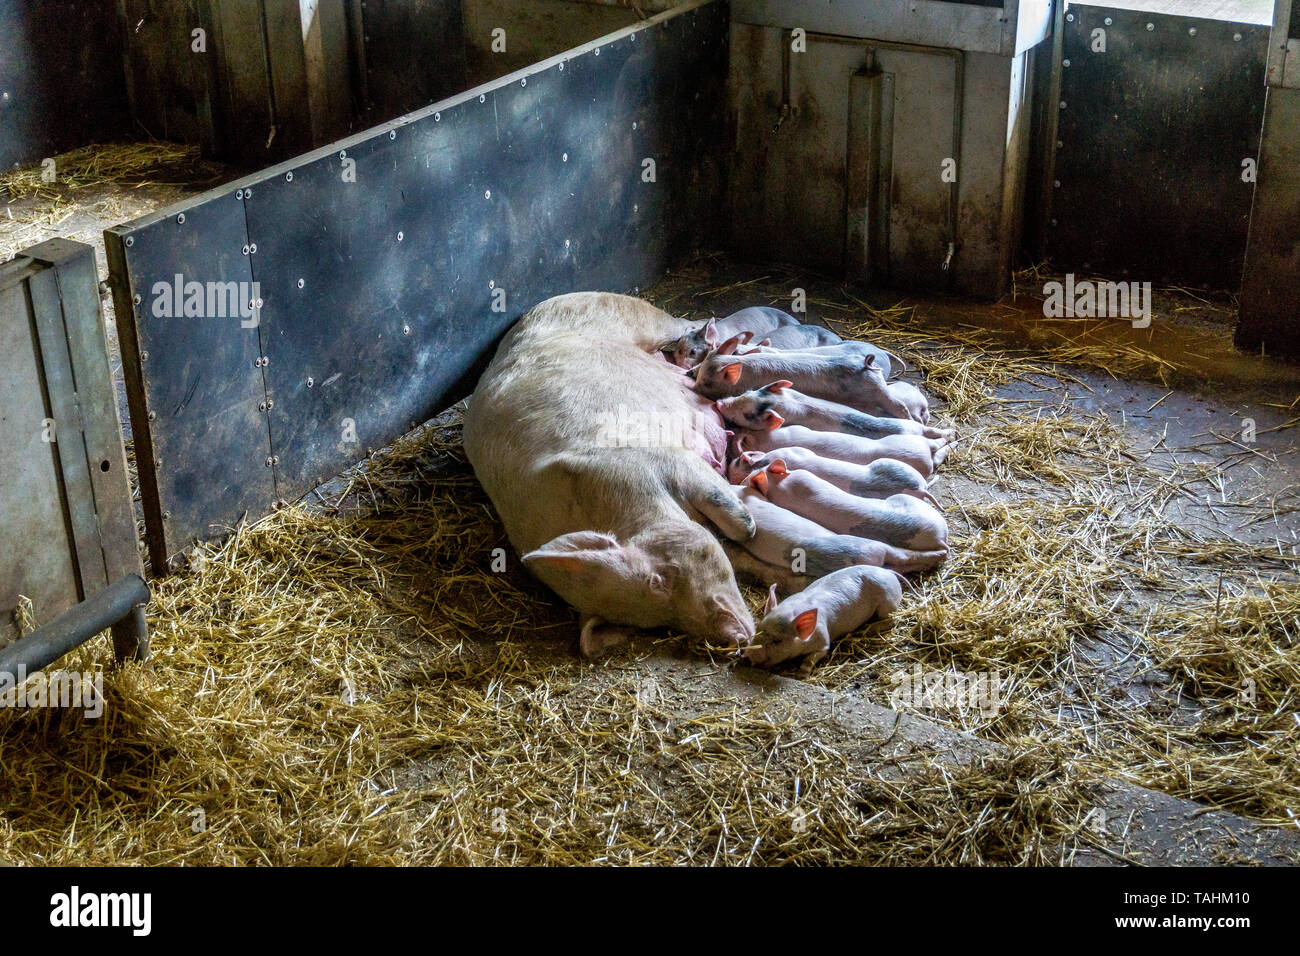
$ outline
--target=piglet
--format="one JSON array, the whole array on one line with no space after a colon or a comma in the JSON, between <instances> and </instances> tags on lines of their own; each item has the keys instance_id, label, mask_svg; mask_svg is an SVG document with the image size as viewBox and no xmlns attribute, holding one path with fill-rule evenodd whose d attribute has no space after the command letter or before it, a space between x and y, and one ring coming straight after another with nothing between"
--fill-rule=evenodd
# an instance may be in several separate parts
<instances>
[{"instance_id":1,"label":"piglet","mask_svg":"<svg viewBox=\"0 0 1300 956\"><path fill-rule=\"evenodd\" d=\"M930 417L928 400L922 391L910 383L902 381L888 383L887 388L891 396L905 407L910 418L924 426L928 426Z\"/></svg>"},{"instance_id":2,"label":"piglet","mask_svg":"<svg viewBox=\"0 0 1300 956\"><path fill-rule=\"evenodd\" d=\"M931 427L911 418L884 418L866 414L843 404L807 395L795 389L789 381L781 380L736 396L716 400L715 406L727 421L741 428L757 430L769 430L784 424L797 424L821 431L846 433L874 439L892 435L914 435L951 440L956 432ZM887 387L892 393L898 385L907 383L890 383Z\"/></svg>"},{"instance_id":3,"label":"piglet","mask_svg":"<svg viewBox=\"0 0 1300 956\"><path fill-rule=\"evenodd\" d=\"M792 658L804 657L804 669L809 669L826 656L833 641L859 627L876 616L886 620L901 605L904 585L911 591L911 584L896 571L868 566L854 566L830 573L778 604L776 583L772 585L755 638L756 645L746 652L748 659L758 666L771 667Z\"/></svg>"},{"instance_id":4,"label":"piglet","mask_svg":"<svg viewBox=\"0 0 1300 956\"><path fill-rule=\"evenodd\" d=\"M894 435L872 439L841 433L819 431L800 425L784 425L772 430L739 432L733 439L733 455L748 450L764 452L791 446L804 448L820 456L866 465L883 458L892 458L910 465L928 478L946 458L948 447L947 439L933 439L912 435Z\"/></svg>"},{"instance_id":5,"label":"piglet","mask_svg":"<svg viewBox=\"0 0 1300 956\"><path fill-rule=\"evenodd\" d=\"M833 533L816 523L772 502L756 488L746 485L733 488L754 519L757 531L752 538L739 543L748 553L766 564L816 578L844 567L861 564L894 568L901 571L922 570L934 567L946 557L947 549L914 550L860 537Z\"/></svg>"},{"instance_id":6,"label":"piglet","mask_svg":"<svg viewBox=\"0 0 1300 956\"><path fill-rule=\"evenodd\" d=\"M912 466L894 459L878 459L867 465L821 457L803 448L787 446L767 453L746 451L732 459L727 466L727 478L733 484L744 484L753 473L765 469L778 459L784 460L789 470L806 470L826 480L847 493L868 498L888 498L897 494L906 494L928 502L937 508L942 507L929 491L925 478Z\"/></svg>"},{"instance_id":7,"label":"piglet","mask_svg":"<svg viewBox=\"0 0 1300 956\"><path fill-rule=\"evenodd\" d=\"M684 335L670 346L673 363L684 368L691 368L701 362L707 353L729 338L745 333L756 335L767 335L785 326L799 326L798 320L783 311L768 307L750 307L731 314L723 319L711 318L701 326Z\"/></svg>"},{"instance_id":8,"label":"piglet","mask_svg":"<svg viewBox=\"0 0 1300 956\"><path fill-rule=\"evenodd\" d=\"M849 342L826 349L792 352L763 349L743 355L734 354L741 342L739 337L733 337L713 351L688 374L695 379L697 391L710 398L731 397L778 380L789 381L793 387L810 395L843 403L870 414L909 419L908 409L889 392L884 372L871 352L834 351L861 344Z\"/></svg>"},{"instance_id":9,"label":"piglet","mask_svg":"<svg viewBox=\"0 0 1300 956\"><path fill-rule=\"evenodd\" d=\"M837 334L825 328L809 324L796 324L784 326L756 335L764 346L782 350L803 350L839 344L843 341Z\"/></svg>"},{"instance_id":10,"label":"piglet","mask_svg":"<svg viewBox=\"0 0 1300 956\"><path fill-rule=\"evenodd\" d=\"M783 459L776 459L765 469L754 472L747 481L770 501L818 524L832 532L866 538L913 550L927 551L948 550L948 526L942 515L932 506L911 496L899 494L883 500L859 497L845 492L810 472L801 470L790 471Z\"/></svg>"}]
</instances>

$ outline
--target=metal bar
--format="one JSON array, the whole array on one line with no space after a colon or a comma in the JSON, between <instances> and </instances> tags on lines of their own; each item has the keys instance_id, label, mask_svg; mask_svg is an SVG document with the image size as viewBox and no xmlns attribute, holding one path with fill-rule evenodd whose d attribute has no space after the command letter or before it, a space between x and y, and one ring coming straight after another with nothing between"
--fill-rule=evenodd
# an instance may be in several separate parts
<instances>
[{"instance_id":1,"label":"metal bar","mask_svg":"<svg viewBox=\"0 0 1300 956\"><path fill-rule=\"evenodd\" d=\"M22 668L27 674L43 669L105 629L131 615L132 632L137 646L137 652L147 654L147 636L142 640L134 630L143 626L143 606L150 598L149 588L140 576L131 573L0 652L0 675L9 675L10 679Z\"/></svg>"}]
</instances>

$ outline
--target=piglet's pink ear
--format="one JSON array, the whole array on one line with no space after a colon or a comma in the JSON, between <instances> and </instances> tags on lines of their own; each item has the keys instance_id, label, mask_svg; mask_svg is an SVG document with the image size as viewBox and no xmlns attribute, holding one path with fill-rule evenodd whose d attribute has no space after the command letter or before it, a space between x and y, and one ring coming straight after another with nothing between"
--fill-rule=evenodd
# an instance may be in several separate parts
<instances>
[{"instance_id":1,"label":"piglet's pink ear","mask_svg":"<svg viewBox=\"0 0 1300 956\"><path fill-rule=\"evenodd\" d=\"M766 496L768 489L768 477L765 471L760 470L753 473L748 480L750 485Z\"/></svg>"},{"instance_id":2,"label":"piglet's pink ear","mask_svg":"<svg viewBox=\"0 0 1300 956\"><path fill-rule=\"evenodd\" d=\"M818 614L817 609L810 609L800 614L795 618L794 623L796 630L796 639L801 642L805 642L809 640L816 626Z\"/></svg>"},{"instance_id":3,"label":"piglet's pink ear","mask_svg":"<svg viewBox=\"0 0 1300 956\"><path fill-rule=\"evenodd\" d=\"M777 585L775 582L771 584L764 606L764 613L767 614L772 612L778 606Z\"/></svg>"},{"instance_id":4,"label":"piglet's pink ear","mask_svg":"<svg viewBox=\"0 0 1300 956\"><path fill-rule=\"evenodd\" d=\"M716 347L718 343L718 337L715 319L710 318L704 328L703 332L704 342L711 348Z\"/></svg>"},{"instance_id":5,"label":"piglet's pink ear","mask_svg":"<svg viewBox=\"0 0 1300 956\"><path fill-rule=\"evenodd\" d=\"M763 454L756 451L747 451L742 453L742 457L747 464L753 465L763 458Z\"/></svg>"},{"instance_id":6,"label":"piglet's pink ear","mask_svg":"<svg viewBox=\"0 0 1300 956\"><path fill-rule=\"evenodd\" d=\"M769 465L769 469L773 475L780 477L787 476L789 472L787 464L784 459L777 458Z\"/></svg>"},{"instance_id":7,"label":"piglet's pink ear","mask_svg":"<svg viewBox=\"0 0 1300 956\"><path fill-rule=\"evenodd\" d=\"M784 424L784 418L772 410L768 410L764 415L764 421L768 430L776 430Z\"/></svg>"},{"instance_id":8,"label":"piglet's pink ear","mask_svg":"<svg viewBox=\"0 0 1300 956\"><path fill-rule=\"evenodd\" d=\"M717 349L717 354L722 355L732 354L741 342L741 337L738 335L730 338L723 342Z\"/></svg>"},{"instance_id":9,"label":"piglet's pink ear","mask_svg":"<svg viewBox=\"0 0 1300 956\"><path fill-rule=\"evenodd\" d=\"M782 393L785 389L793 386L792 382L788 380L781 380L765 386L764 390L778 395Z\"/></svg>"},{"instance_id":10,"label":"piglet's pink ear","mask_svg":"<svg viewBox=\"0 0 1300 956\"><path fill-rule=\"evenodd\" d=\"M741 344L748 345L753 338L753 333L749 331L744 331L739 334L740 342Z\"/></svg>"},{"instance_id":11,"label":"piglet's pink ear","mask_svg":"<svg viewBox=\"0 0 1300 956\"><path fill-rule=\"evenodd\" d=\"M724 379L730 384L736 384L740 379L742 370L739 363L733 363L724 367L722 374Z\"/></svg>"}]
</instances>

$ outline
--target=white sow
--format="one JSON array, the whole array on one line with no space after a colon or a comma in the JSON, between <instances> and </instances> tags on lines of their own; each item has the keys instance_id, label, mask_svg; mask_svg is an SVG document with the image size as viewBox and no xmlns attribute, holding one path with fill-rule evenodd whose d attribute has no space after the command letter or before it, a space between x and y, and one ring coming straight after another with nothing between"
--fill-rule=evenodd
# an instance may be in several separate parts
<instances>
[{"instance_id":1,"label":"white sow","mask_svg":"<svg viewBox=\"0 0 1300 956\"><path fill-rule=\"evenodd\" d=\"M707 465L698 450L701 440L726 445L714 410L691 393L682 371L654 354L684 334L687 324L632 296L587 292L556 297L537 305L508 332L470 399L463 432L466 454L527 568L581 613L583 653L595 654L625 637L629 628L673 626L705 639L733 644L747 643L755 628L721 544L697 519L708 518L728 537L745 542L754 532L753 520L721 474ZM646 426L632 436L611 433L611 420L619 417ZM712 454L721 460L726 447L715 447Z\"/></svg>"}]
</instances>

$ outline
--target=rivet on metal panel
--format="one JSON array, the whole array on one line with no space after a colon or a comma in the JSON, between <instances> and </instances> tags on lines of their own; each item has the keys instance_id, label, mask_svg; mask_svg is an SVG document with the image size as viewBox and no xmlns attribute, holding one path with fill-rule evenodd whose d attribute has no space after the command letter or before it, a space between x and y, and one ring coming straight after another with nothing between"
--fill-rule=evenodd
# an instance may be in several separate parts
<instances>
[{"instance_id":1,"label":"rivet on metal panel","mask_svg":"<svg viewBox=\"0 0 1300 956\"><path fill-rule=\"evenodd\" d=\"M268 399L266 402L266 406L267 410L271 410L274 406L273 399Z\"/></svg>"},{"instance_id":2,"label":"rivet on metal panel","mask_svg":"<svg viewBox=\"0 0 1300 956\"><path fill-rule=\"evenodd\" d=\"M142 351L140 354L141 361L147 361L149 357L148 351Z\"/></svg>"},{"instance_id":3,"label":"rivet on metal panel","mask_svg":"<svg viewBox=\"0 0 1300 956\"><path fill-rule=\"evenodd\" d=\"M250 254L250 246L246 243L242 248L242 254L246 256Z\"/></svg>"},{"instance_id":4,"label":"rivet on metal panel","mask_svg":"<svg viewBox=\"0 0 1300 956\"><path fill-rule=\"evenodd\" d=\"M1188 31L1190 36L1197 36L1197 30L1195 27L1191 27Z\"/></svg>"},{"instance_id":5,"label":"rivet on metal panel","mask_svg":"<svg viewBox=\"0 0 1300 956\"><path fill-rule=\"evenodd\" d=\"M558 64L558 71L563 72L565 67L565 63L566 62L562 61Z\"/></svg>"},{"instance_id":6,"label":"rivet on metal panel","mask_svg":"<svg viewBox=\"0 0 1300 956\"><path fill-rule=\"evenodd\" d=\"M389 140L395 140L396 136L396 130L390 130L389 135Z\"/></svg>"},{"instance_id":7,"label":"rivet on metal panel","mask_svg":"<svg viewBox=\"0 0 1300 956\"><path fill-rule=\"evenodd\" d=\"M490 279L488 285L489 289L494 289L495 287L495 281Z\"/></svg>"},{"instance_id":8,"label":"rivet on metal panel","mask_svg":"<svg viewBox=\"0 0 1300 956\"><path fill-rule=\"evenodd\" d=\"M441 116L440 112L435 112L434 117L434 121L436 122L440 122L441 118Z\"/></svg>"},{"instance_id":9,"label":"rivet on metal panel","mask_svg":"<svg viewBox=\"0 0 1300 956\"><path fill-rule=\"evenodd\" d=\"M129 236L125 239L125 246L129 247L133 246L134 242L134 238Z\"/></svg>"},{"instance_id":10,"label":"rivet on metal panel","mask_svg":"<svg viewBox=\"0 0 1300 956\"><path fill-rule=\"evenodd\" d=\"M302 290L305 286L305 281L302 277L297 280L297 287Z\"/></svg>"},{"instance_id":11,"label":"rivet on metal panel","mask_svg":"<svg viewBox=\"0 0 1300 956\"><path fill-rule=\"evenodd\" d=\"M598 47L594 49L594 55L599 56L602 49Z\"/></svg>"},{"instance_id":12,"label":"rivet on metal panel","mask_svg":"<svg viewBox=\"0 0 1300 956\"><path fill-rule=\"evenodd\" d=\"M491 190L489 190L491 189L485 190L485 199L489 199L490 201L491 195Z\"/></svg>"},{"instance_id":13,"label":"rivet on metal panel","mask_svg":"<svg viewBox=\"0 0 1300 956\"><path fill-rule=\"evenodd\" d=\"M266 467L272 467L274 462L272 457L267 457L265 461Z\"/></svg>"},{"instance_id":14,"label":"rivet on metal panel","mask_svg":"<svg viewBox=\"0 0 1300 956\"><path fill-rule=\"evenodd\" d=\"M1069 13L1066 17L1067 22L1073 22L1075 18L1073 13ZM915 10L915 6L913 6L913 10Z\"/></svg>"},{"instance_id":15,"label":"rivet on metal panel","mask_svg":"<svg viewBox=\"0 0 1300 956\"><path fill-rule=\"evenodd\" d=\"M1243 39L1243 35L1240 33L1234 33L1233 38L1234 42L1239 42Z\"/></svg>"},{"instance_id":16,"label":"rivet on metal panel","mask_svg":"<svg viewBox=\"0 0 1300 956\"><path fill-rule=\"evenodd\" d=\"M170 511L164 511L162 515L163 520L168 520L170 517Z\"/></svg>"},{"instance_id":17,"label":"rivet on metal panel","mask_svg":"<svg viewBox=\"0 0 1300 956\"><path fill-rule=\"evenodd\" d=\"M1056 218L1052 218L1054 219L1051 219L1051 226L1055 227L1058 225L1058 221Z\"/></svg>"},{"instance_id":18,"label":"rivet on metal panel","mask_svg":"<svg viewBox=\"0 0 1300 956\"><path fill-rule=\"evenodd\" d=\"M247 200L251 199L252 195L252 190L250 186L244 190L244 199Z\"/></svg>"},{"instance_id":19,"label":"rivet on metal panel","mask_svg":"<svg viewBox=\"0 0 1300 956\"><path fill-rule=\"evenodd\" d=\"M263 401L263 402L259 403L259 410L263 412L267 411L268 407L267 402Z\"/></svg>"},{"instance_id":20,"label":"rivet on metal panel","mask_svg":"<svg viewBox=\"0 0 1300 956\"><path fill-rule=\"evenodd\" d=\"M293 181L294 176L292 171L287 171L285 177L286 181L289 182Z\"/></svg>"},{"instance_id":21,"label":"rivet on metal panel","mask_svg":"<svg viewBox=\"0 0 1300 956\"><path fill-rule=\"evenodd\" d=\"M273 456L272 460L273 464L277 464L278 465L280 460L278 456Z\"/></svg>"},{"instance_id":22,"label":"rivet on metal panel","mask_svg":"<svg viewBox=\"0 0 1300 956\"><path fill-rule=\"evenodd\" d=\"M256 243L250 243L249 250L250 254L256 254L257 251L257 247Z\"/></svg>"},{"instance_id":23,"label":"rivet on metal panel","mask_svg":"<svg viewBox=\"0 0 1300 956\"><path fill-rule=\"evenodd\" d=\"M1062 109L1066 109L1067 104L1063 99L1059 104L1059 108Z\"/></svg>"},{"instance_id":24,"label":"rivet on metal panel","mask_svg":"<svg viewBox=\"0 0 1300 956\"><path fill-rule=\"evenodd\" d=\"M1054 188L1058 188L1057 189L1061 188L1061 181L1059 180L1055 180L1054 183Z\"/></svg>"},{"instance_id":25,"label":"rivet on metal panel","mask_svg":"<svg viewBox=\"0 0 1300 956\"><path fill-rule=\"evenodd\" d=\"M347 159L347 150L341 150L339 154L339 159Z\"/></svg>"},{"instance_id":26,"label":"rivet on metal panel","mask_svg":"<svg viewBox=\"0 0 1300 956\"><path fill-rule=\"evenodd\" d=\"M180 213L177 217L177 224L184 224L186 218L184 213Z\"/></svg>"},{"instance_id":27,"label":"rivet on metal panel","mask_svg":"<svg viewBox=\"0 0 1300 956\"><path fill-rule=\"evenodd\" d=\"M404 232L399 231L396 237L398 242L402 242L404 239Z\"/></svg>"},{"instance_id":28,"label":"rivet on metal panel","mask_svg":"<svg viewBox=\"0 0 1300 956\"><path fill-rule=\"evenodd\" d=\"M1113 18L1107 16L1104 20L1104 24L1107 26L1111 26L1113 23Z\"/></svg>"},{"instance_id":29,"label":"rivet on metal panel","mask_svg":"<svg viewBox=\"0 0 1300 956\"><path fill-rule=\"evenodd\" d=\"M480 94L478 99L480 103L484 103L486 98L484 94Z\"/></svg>"},{"instance_id":30,"label":"rivet on metal panel","mask_svg":"<svg viewBox=\"0 0 1300 956\"><path fill-rule=\"evenodd\" d=\"M564 245L566 249L570 248L570 240L566 238L564 242Z\"/></svg>"},{"instance_id":31,"label":"rivet on metal panel","mask_svg":"<svg viewBox=\"0 0 1300 956\"><path fill-rule=\"evenodd\" d=\"M310 376L306 379L306 387L310 389L314 386L314 378Z\"/></svg>"},{"instance_id":32,"label":"rivet on metal panel","mask_svg":"<svg viewBox=\"0 0 1300 956\"><path fill-rule=\"evenodd\" d=\"M639 212L639 204L634 204L633 208L633 212L635 213Z\"/></svg>"},{"instance_id":33,"label":"rivet on metal panel","mask_svg":"<svg viewBox=\"0 0 1300 956\"><path fill-rule=\"evenodd\" d=\"M156 412L151 410L146 417L151 421L156 420Z\"/></svg>"},{"instance_id":34,"label":"rivet on metal panel","mask_svg":"<svg viewBox=\"0 0 1300 956\"><path fill-rule=\"evenodd\" d=\"M1155 30L1155 24L1149 21L1146 25L1147 32L1151 32Z\"/></svg>"},{"instance_id":35,"label":"rivet on metal panel","mask_svg":"<svg viewBox=\"0 0 1300 956\"><path fill-rule=\"evenodd\" d=\"M237 191L236 196L236 200L243 201L243 189Z\"/></svg>"},{"instance_id":36,"label":"rivet on metal panel","mask_svg":"<svg viewBox=\"0 0 1300 956\"><path fill-rule=\"evenodd\" d=\"M160 467L162 464L162 459L160 458L155 458L154 463L156 467Z\"/></svg>"},{"instance_id":37,"label":"rivet on metal panel","mask_svg":"<svg viewBox=\"0 0 1300 956\"><path fill-rule=\"evenodd\" d=\"M404 324L402 328L403 335L409 335L411 331L409 325Z\"/></svg>"},{"instance_id":38,"label":"rivet on metal panel","mask_svg":"<svg viewBox=\"0 0 1300 956\"><path fill-rule=\"evenodd\" d=\"M142 301L142 297L138 294L133 296L133 305L140 305Z\"/></svg>"},{"instance_id":39,"label":"rivet on metal panel","mask_svg":"<svg viewBox=\"0 0 1300 956\"><path fill-rule=\"evenodd\" d=\"M566 162L566 164L568 160L568 156L567 152L566 152L562 154L562 162Z\"/></svg>"},{"instance_id":40,"label":"rivet on metal panel","mask_svg":"<svg viewBox=\"0 0 1300 956\"><path fill-rule=\"evenodd\" d=\"M1071 60L1067 58L1062 61L1062 66L1065 68L1069 68L1071 65Z\"/></svg>"},{"instance_id":41,"label":"rivet on metal panel","mask_svg":"<svg viewBox=\"0 0 1300 956\"><path fill-rule=\"evenodd\" d=\"M1056 144L1057 149L1061 149L1065 146L1064 145L1063 141L1059 140L1058 140Z\"/></svg>"},{"instance_id":42,"label":"rivet on metal panel","mask_svg":"<svg viewBox=\"0 0 1300 956\"><path fill-rule=\"evenodd\" d=\"M633 121L632 125L632 129L635 130L639 127L637 121Z\"/></svg>"},{"instance_id":43,"label":"rivet on metal panel","mask_svg":"<svg viewBox=\"0 0 1300 956\"><path fill-rule=\"evenodd\" d=\"M521 87L526 87L527 83L527 78L525 77L520 79Z\"/></svg>"}]
</instances>

